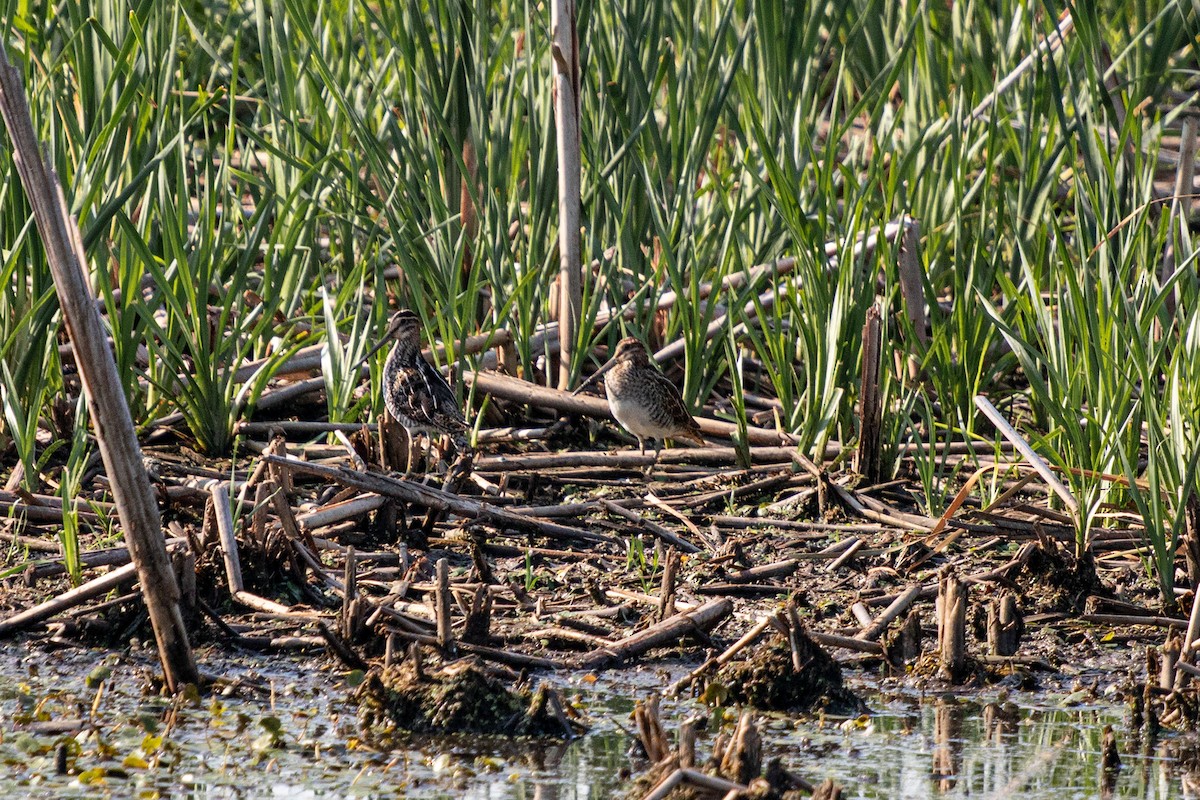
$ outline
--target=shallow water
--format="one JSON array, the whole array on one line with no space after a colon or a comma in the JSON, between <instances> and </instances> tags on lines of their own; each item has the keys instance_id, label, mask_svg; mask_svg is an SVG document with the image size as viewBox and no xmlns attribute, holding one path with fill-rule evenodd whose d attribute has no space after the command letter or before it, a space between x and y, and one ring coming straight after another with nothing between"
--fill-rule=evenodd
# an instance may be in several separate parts
<instances>
[{"instance_id":1,"label":"shallow water","mask_svg":"<svg viewBox=\"0 0 1200 800\"><path fill-rule=\"evenodd\" d=\"M628 752L631 702L669 684L684 668L626 670L603 674L597 681L574 675L553 681L590 718L591 733L569 744L463 737L410 740L403 749L381 754L357 742L355 717L341 673L323 669L324 660L299 658L235 659L212 653L199 654L204 670L257 683L263 690L213 696L183 706L169 723L171 703L142 693L155 664L143 649L129 656L75 648L49 652L38 646L5 643L0 652L0 795L46 797L158 796L188 798L349 797L467 798L471 800L591 800L610 797L631 785L621 772L643 768ZM859 720L767 717L762 724L766 755L779 755L787 768L815 783L831 776L844 786L846 798L1011 797L1066 799L1103 796L1099 758L1103 724L1111 724L1117 732L1123 764L1111 797L1182 798L1188 774L1172 754L1186 747L1182 738L1165 738L1148 752L1139 752L1121 707L1073 704L1077 697L987 693L967 699L902 692L888 695L861 681L856 688L868 695L873 716ZM28 722L87 718L95 702L97 729L75 734L30 733ZM662 704L668 731L688 714L734 721L735 713L716 714L690 699ZM96 666L112 670L99 694L85 682ZM65 746L72 774L56 775L55 754ZM699 754L708 754L712 736L700 736Z\"/></svg>"}]
</instances>

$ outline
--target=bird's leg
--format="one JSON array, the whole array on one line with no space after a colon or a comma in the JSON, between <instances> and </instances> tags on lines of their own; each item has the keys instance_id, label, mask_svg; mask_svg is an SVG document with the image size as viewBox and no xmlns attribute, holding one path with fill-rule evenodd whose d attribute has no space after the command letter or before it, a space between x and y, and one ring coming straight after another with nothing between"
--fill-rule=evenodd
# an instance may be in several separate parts
<instances>
[{"instance_id":1,"label":"bird's leg","mask_svg":"<svg viewBox=\"0 0 1200 800\"><path fill-rule=\"evenodd\" d=\"M663 440L657 439L653 439L654 445L654 459L651 463L647 465L643 473L646 478L649 479L653 473L654 469L657 464Z\"/></svg>"},{"instance_id":2,"label":"bird's leg","mask_svg":"<svg viewBox=\"0 0 1200 800\"><path fill-rule=\"evenodd\" d=\"M414 459L413 454L415 442L415 434L409 429L405 427L406 445L405 450L406 458L404 478L408 478L412 475L413 463Z\"/></svg>"},{"instance_id":3,"label":"bird's leg","mask_svg":"<svg viewBox=\"0 0 1200 800\"><path fill-rule=\"evenodd\" d=\"M644 456L645 454L645 442L643 437L639 435L635 435L638 441L640 454Z\"/></svg>"}]
</instances>

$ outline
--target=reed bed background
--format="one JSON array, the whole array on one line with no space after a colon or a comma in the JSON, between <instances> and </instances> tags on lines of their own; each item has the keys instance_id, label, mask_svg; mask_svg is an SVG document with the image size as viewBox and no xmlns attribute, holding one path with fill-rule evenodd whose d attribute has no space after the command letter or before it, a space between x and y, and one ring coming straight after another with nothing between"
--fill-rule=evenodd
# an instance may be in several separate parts
<instances>
[{"instance_id":1,"label":"reed bed background","mask_svg":"<svg viewBox=\"0 0 1200 800\"><path fill-rule=\"evenodd\" d=\"M579 6L585 319L570 367L578 375L594 345L637 334L656 348L677 341L684 399L745 419L748 396L778 398L778 423L812 453L857 440L863 320L874 304L884 311L885 472L915 477L928 514L939 515L962 483L932 445L965 440L991 456L999 437L972 404L981 393L1009 414L1080 499L1079 540L1097 525L1142 525L1152 549L1146 565L1170 597L1176 546L1195 499L1200 410L1200 289L1191 234L1191 147L1199 17L1190 3L1082 5L1061 25L1062 6L1005 0L989 4L873 1L582 2ZM134 420L145 429L175 422L200 452L222 456L280 365L301 346L330 342L322 361L330 420L365 420L380 389L356 399L351 365L381 332L395 303L413 307L461 373L480 365L453 345L469 335L507 329L513 338L511 370L541 383L556 373L539 341L555 314L558 221L548 5L525 2L108 2L7 2L1 25L9 57L24 70L34 118L79 219ZM32 491L50 486L71 498L92 455L60 331L53 285L8 150L0 148L0 402L0 456ZM916 259L929 330L914 330L900 292L899 239L856 250L858 241L906 219L920 221ZM1032 54L1032 66L1000 92L1000 81ZM791 258L789 275L750 267ZM77 547L72 523L64 518L64 547ZM910 443L923 445L907 463L896 454ZM987 498L999 483L983 480L974 491Z\"/></svg>"}]
</instances>

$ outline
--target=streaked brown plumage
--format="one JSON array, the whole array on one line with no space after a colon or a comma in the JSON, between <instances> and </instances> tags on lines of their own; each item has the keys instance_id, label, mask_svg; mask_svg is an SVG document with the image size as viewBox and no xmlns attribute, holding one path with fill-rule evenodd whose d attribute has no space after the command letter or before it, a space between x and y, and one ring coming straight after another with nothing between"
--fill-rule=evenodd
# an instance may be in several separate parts
<instances>
[{"instance_id":1,"label":"streaked brown plumage","mask_svg":"<svg viewBox=\"0 0 1200 800\"><path fill-rule=\"evenodd\" d=\"M613 357L574 392L578 393L606 374L605 389L612 414L621 425L638 439L640 450L645 453L645 439L655 439L655 458L659 455L663 438L686 440L700 445L704 444L699 425L687 410L677 387L653 365L643 344L633 336L619 341Z\"/></svg>"},{"instance_id":2,"label":"streaked brown plumage","mask_svg":"<svg viewBox=\"0 0 1200 800\"><path fill-rule=\"evenodd\" d=\"M441 374L426 361L421 352L421 321L411 310L403 309L392 315L385 337L363 359L368 359L390 342L395 342L385 362L383 374L383 398L390 415L398 421L410 435L418 431L440 434L444 433L458 439L468 426L452 391Z\"/></svg>"}]
</instances>

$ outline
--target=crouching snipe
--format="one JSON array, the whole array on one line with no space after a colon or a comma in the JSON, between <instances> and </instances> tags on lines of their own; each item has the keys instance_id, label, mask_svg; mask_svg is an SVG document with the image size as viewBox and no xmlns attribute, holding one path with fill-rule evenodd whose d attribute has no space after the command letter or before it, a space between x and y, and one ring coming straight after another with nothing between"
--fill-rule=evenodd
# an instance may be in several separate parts
<instances>
[{"instance_id":1,"label":"crouching snipe","mask_svg":"<svg viewBox=\"0 0 1200 800\"><path fill-rule=\"evenodd\" d=\"M362 359L367 360L390 342L395 342L384 364L382 393L387 411L407 432L409 439L409 455L406 474L412 469L412 438L418 432L450 435L458 448L462 447L467 423L451 389L441 374L425 360L421 352L421 321L415 313L405 308L392 316L384 338Z\"/></svg>"},{"instance_id":2,"label":"crouching snipe","mask_svg":"<svg viewBox=\"0 0 1200 800\"><path fill-rule=\"evenodd\" d=\"M606 374L605 389L612 414L621 425L638 439L640 451L645 454L645 439L655 439L655 459L657 460L664 438L685 440L700 445L705 444L699 425L687 410L676 386L653 365L643 344L635 338L629 337L620 341L612 358L573 393L577 394Z\"/></svg>"}]
</instances>

